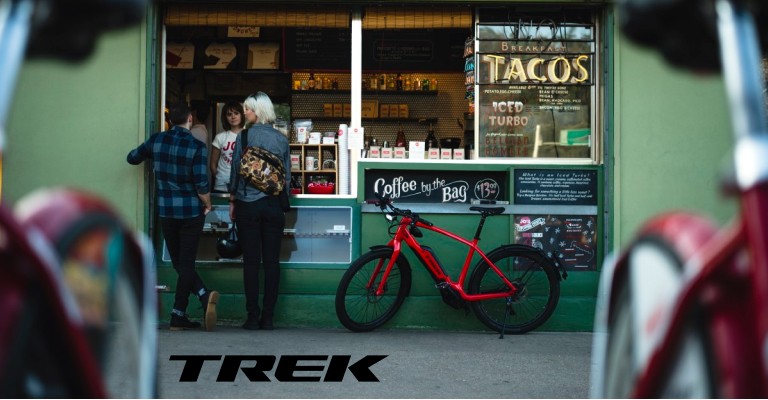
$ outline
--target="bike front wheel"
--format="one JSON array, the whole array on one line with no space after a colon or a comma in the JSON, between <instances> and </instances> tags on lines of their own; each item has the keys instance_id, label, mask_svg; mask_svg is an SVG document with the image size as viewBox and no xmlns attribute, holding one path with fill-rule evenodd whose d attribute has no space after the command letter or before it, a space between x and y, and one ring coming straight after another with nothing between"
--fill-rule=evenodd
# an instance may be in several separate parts
<instances>
[{"instance_id":1,"label":"bike front wheel","mask_svg":"<svg viewBox=\"0 0 768 400\"><path fill-rule=\"evenodd\" d=\"M381 326L391 319L399 309L410 290L411 280L411 274L410 267L404 259L398 257L385 281L384 293L377 295L376 291L380 284L393 252L392 248L381 248L366 253L353 262L343 276L337 290L335 302L335 306L338 319L347 329L356 332L370 331Z\"/></svg>"},{"instance_id":2,"label":"bike front wheel","mask_svg":"<svg viewBox=\"0 0 768 400\"><path fill-rule=\"evenodd\" d=\"M505 246L492 251L488 255L489 259L518 290L511 296L472 302L471 306L478 319L491 329L500 332L512 334L522 334L537 328L551 316L558 303L560 292L560 284L555 265L551 261L534 249L522 246ZM485 260L481 260L475 268L469 281L468 294L484 294L504 292L510 290L498 274L493 270Z\"/></svg>"}]
</instances>

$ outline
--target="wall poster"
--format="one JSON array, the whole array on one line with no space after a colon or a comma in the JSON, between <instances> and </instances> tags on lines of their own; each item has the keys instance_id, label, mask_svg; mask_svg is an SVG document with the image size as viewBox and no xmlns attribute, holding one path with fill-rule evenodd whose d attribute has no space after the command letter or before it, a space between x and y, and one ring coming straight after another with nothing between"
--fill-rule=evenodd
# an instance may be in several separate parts
<instances>
[{"instance_id":1,"label":"wall poster","mask_svg":"<svg viewBox=\"0 0 768 400\"><path fill-rule=\"evenodd\" d=\"M521 22L508 25L479 25L478 30L478 50L476 56L477 77L478 153L479 157L500 158L514 157L535 158L591 158L592 114L593 77L595 65L595 38L593 25L530 21L527 25Z\"/></svg>"},{"instance_id":2,"label":"wall poster","mask_svg":"<svg viewBox=\"0 0 768 400\"><path fill-rule=\"evenodd\" d=\"M556 257L565 268L570 271L595 271L597 264L597 247L596 216L592 215L515 215L515 243L529 245L541 249L550 257Z\"/></svg>"}]
</instances>

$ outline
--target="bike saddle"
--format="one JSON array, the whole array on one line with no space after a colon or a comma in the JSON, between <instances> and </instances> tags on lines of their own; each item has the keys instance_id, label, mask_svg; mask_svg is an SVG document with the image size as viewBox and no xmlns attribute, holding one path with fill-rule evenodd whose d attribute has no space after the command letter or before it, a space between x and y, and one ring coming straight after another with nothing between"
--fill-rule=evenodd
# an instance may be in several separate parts
<instances>
[{"instance_id":1,"label":"bike saddle","mask_svg":"<svg viewBox=\"0 0 768 400\"><path fill-rule=\"evenodd\" d=\"M27 57L48 57L71 61L76 61L84 59L92 53L97 39L102 32L118 29L138 24L144 17L148 0L35 0L27 53Z\"/></svg>"},{"instance_id":2,"label":"bike saddle","mask_svg":"<svg viewBox=\"0 0 768 400\"><path fill-rule=\"evenodd\" d=\"M715 15L715 0L623 0L618 3L618 17L620 28L626 36L639 45L656 49L661 53L668 62L674 66L694 71L715 73L721 71L718 39ZM740 0L754 13L757 27L768 26L768 6L757 0ZM766 32L760 31L761 37L766 36ZM764 53L768 47L763 44Z\"/></svg>"},{"instance_id":3,"label":"bike saddle","mask_svg":"<svg viewBox=\"0 0 768 400\"><path fill-rule=\"evenodd\" d=\"M505 211L505 207L485 207L473 206L469 208L472 211L477 211L485 215L497 215L501 214Z\"/></svg>"}]
</instances>

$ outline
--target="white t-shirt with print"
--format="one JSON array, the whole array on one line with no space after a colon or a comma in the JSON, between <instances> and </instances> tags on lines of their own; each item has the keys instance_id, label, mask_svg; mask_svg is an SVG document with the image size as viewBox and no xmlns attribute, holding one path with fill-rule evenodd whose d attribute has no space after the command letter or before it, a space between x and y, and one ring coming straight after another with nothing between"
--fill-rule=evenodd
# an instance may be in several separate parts
<instances>
[{"instance_id":1,"label":"white t-shirt with print","mask_svg":"<svg viewBox=\"0 0 768 400\"><path fill-rule=\"evenodd\" d=\"M214 190L227 191L227 186L229 182L231 169L232 157L238 134L234 133L231 131L225 131L216 135L212 142L212 146L220 150L221 153L217 165L217 170L215 180Z\"/></svg>"}]
</instances>

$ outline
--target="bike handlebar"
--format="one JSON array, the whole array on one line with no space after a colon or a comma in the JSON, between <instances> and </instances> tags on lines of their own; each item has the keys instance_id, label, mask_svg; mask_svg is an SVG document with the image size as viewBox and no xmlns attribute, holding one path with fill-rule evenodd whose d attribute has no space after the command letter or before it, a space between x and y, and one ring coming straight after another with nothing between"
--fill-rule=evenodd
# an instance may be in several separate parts
<instances>
[{"instance_id":1,"label":"bike handlebar","mask_svg":"<svg viewBox=\"0 0 768 400\"><path fill-rule=\"evenodd\" d=\"M408 209L401 209L394 206L391 198L376 193L377 200L370 199L365 201L368 204L372 204L380 208L383 212L387 212L397 216L403 216L412 219L413 224L419 222L427 226L433 226L434 224L422 218L416 213Z\"/></svg>"}]
</instances>

